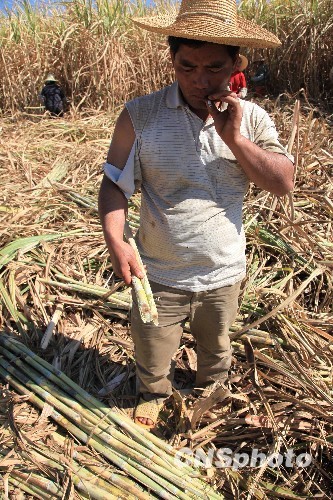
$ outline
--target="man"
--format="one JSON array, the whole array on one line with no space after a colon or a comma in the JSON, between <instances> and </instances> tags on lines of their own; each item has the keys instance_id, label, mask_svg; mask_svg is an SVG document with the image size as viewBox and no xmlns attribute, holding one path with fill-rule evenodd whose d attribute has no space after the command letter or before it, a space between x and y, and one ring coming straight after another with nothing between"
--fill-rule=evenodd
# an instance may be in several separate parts
<instances>
[{"instance_id":1,"label":"man","mask_svg":"<svg viewBox=\"0 0 333 500\"><path fill-rule=\"evenodd\" d=\"M56 79L53 74L49 73L45 81L45 84L41 92L40 97L41 100L44 105L46 110L50 112L52 116L62 117L64 113L64 109L67 103L65 95L62 89L58 84Z\"/></svg>"},{"instance_id":2,"label":"man","mask_svg":"<svg viewBox=\"0 0 333 500\"><path fill-rule=\"evenodd\" d=\"M241 100L227 89L231 74L236 69L240 44L255 47L279 46L278 38L250 22L238 18L235 0L183 0L177 19L147 18L134 20L142 27L169 35L170 54L176 77L176 83L157 92L128 102L118 118L109 151L99 197L99 212L114 271L129 285L132 275L142 278L142 272L132 249L123 239L124 224L127 211L127 200L140 184L142 195L140 228L137 235L137 244L148 274L158 309L159 325L142 323L134 296L131 320L131 330L135 346L136 366L141 396L135 412L135 421L148 427L154 426L163 401L172 394L173 356L179 345L184 322L189 318L197 346L196 388L204 391L226 381L231 362L229 328L236 317L240 284L245 275L245 239L242 224L242 204L249 182L278 195L283 195L293 188L293 163L278 140L274 125L264 110L255 104Z\"/></svg>"},{"instance_id":3,"label":"man","mask_svg":"<svg viewBox=\"0 0 333 500\"><path fill-rule=\"evenodd\" d=\"M254 90L256 94L260 95L264 95L267 91L267 86L269 75L269 70L264 58L262 58L253 62L254 68L254 74L251 78L251 81L254 85Z\"/></svg>"}]
</instances>

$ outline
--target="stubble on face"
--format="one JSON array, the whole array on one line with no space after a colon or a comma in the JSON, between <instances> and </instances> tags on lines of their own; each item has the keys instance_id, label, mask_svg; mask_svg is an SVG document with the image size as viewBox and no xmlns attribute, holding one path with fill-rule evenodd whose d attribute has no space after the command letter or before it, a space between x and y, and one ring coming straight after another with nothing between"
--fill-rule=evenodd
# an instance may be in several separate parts
<instances>
[{"instance_id":1,"label":"stubble on face","mask_svg":"<svg viewBox=\"0 0 333 500\"><path fill-rule=\"evenodd\" d=\"M174 57L171 53L171 55L177 81L184 98L192 110L198 114L202 114L207 112L207 98L209 95L222 93L227 89L231 75L234 70L236 63L234 63L225 46L209 43L197 48L181 45Z\"/></svg>"}]
</instances>

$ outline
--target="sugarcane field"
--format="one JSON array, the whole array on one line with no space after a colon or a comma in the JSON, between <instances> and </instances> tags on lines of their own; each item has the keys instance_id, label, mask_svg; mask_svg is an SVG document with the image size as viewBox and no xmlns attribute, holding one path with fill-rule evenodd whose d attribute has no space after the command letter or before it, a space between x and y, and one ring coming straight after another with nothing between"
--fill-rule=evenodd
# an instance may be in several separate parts
<instances>
[{"instance_id":1,"label":"sugarcane field","mask_svg":"<svg viewBox=\"0 0 333 500\"><path fill-rule=\"evenodd\" d=\"M101 224L98 201L104 166L118 116L128 101L171 85L176 80L165 34L146 30L132 23L132 17L176 15L181 1L88 0L44 1L18 0L0 5L0 169L1 175L0 236L0 499L214 499L333 499L333 197L332 173L333 161L333 13L331 0L245 0L236 3L241 16L267 29L282 41L279 48L240 48L249 65L243 72L250 83L252 61L264 61L270 72L264 85L249 84L245 100L260 105L275 123L280 142L294 161L294 189L280 197L250 183L244 199L242 217L246 240L246 276L241 283L238 314L229 331L232 355L228 381L197 398L192 393L197 371L197 346L189 321L184 322L181 340L173 361L175 368L172 396L165 400L154 428L148 429L134 421L138 390L135 350L131 332L131 312L134 296L138 301L142 322L158 325L157 309L135 240L141 217L141 188L129 197L125 236L142 268L143 278L133 276L130 286L114 271ZM59 83L63 108L55 114L46 108L43 86L46 80Z\"/></svg>"}]
</instances>

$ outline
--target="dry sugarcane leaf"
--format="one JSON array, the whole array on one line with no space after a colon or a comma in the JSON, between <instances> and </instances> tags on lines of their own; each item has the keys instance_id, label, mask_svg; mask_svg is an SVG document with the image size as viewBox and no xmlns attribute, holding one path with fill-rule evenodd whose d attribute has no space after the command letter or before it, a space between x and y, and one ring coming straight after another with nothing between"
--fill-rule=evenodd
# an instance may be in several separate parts
<instances>
[{"instance_id":1,"label":"dry sugarcane leaf","mask_svg":"<svg viewBox=\"0 0 333 500\"><path fill-rule=\"evenodd\" d=\"M204 413L208 411L218 403L220 403L227 399L231 396L231 392L224 386L220 386L213 392L208 396L196 402L193 408L193 412L190 421L192 430L194 429L197 423Z\"/></svg>"}]
</instances>

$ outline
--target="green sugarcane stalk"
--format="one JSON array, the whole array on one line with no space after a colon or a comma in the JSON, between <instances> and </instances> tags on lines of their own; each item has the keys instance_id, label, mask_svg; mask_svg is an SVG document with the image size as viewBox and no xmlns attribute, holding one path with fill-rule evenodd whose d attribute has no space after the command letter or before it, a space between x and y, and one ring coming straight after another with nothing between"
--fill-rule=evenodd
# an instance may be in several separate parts
<instances>
[{"instance_id":1,"label":"green sugarcane stalk","mask_svg":"<svg viewBox=\"0 0 333 500\"><path fill-rule=\"evenodd\" d=\"M103 289L101 290L93 289L83 284L69 283L68 284L42 278L38 278L38 281L48 285L57 287L62 288L66 290L75 291L81 292L97 296L97 297L102 298L107 294L107 290ZM112 295L108 296L108 300L114 303L113 307L128 310L129 306L129 303L115 297Z\"/></svg>"},{"instance_id":2,"label":"green sugarcane stalk","mask_svg":"<svg viewBox=\"0 0 333 500\"><path fill-rule=\"evenodd\" d=\"M132 284L136 295L140 316L143 322L146 323L151 322L151 314L148 299L146 295L145 291L143 287L143 280L140 280L137 276L132 276Z\"/></svg>"},{"instance_id":3,"label":"green sugarcane stalk","mask_svg":"<svg viewBox=\"0 0 333 500\"><path fill-rule=\"evenodd\" d=\"M128 477L107 469L105 464L101 463L99 465L91 463L93 459L91 455L87 455L82 452L78 452L74 447L73 455L73 459L80 464L80 472L82 467L101 477L109 483L113 484L119 487L120 489L133 495L134 499L145 500L149 500L150 496L137 484ZM66 438L60 434L54 433L53 436L54 440L63 446ZM47 449L44 453L48 453ZM43 446L41 451L44 451Z\"/></svg>"},{"instance_id":4,"label":"green sugarcane stalk","mask_svg":"<svg viewBox=\"0 0 333 500\"><path fill-rule=\"evenodd\" d=\"M37 459L38 462L60 471L65 472L70 469L72 481L79 491L83 491L89 494L90 497L99 500L104 500L108 494L116 495L113 498L122 498L132 500L136 500L136 496L129 495L127 489L123 490L101 479L78 464L73 460L66 466L61 463L63 461L63 457L58 454L52 453L49 449L45 450L38 450L42 453L38 453L35 449L30 449L28 453L23 450L18 454L26 459L31 460L31 456ZM51 455L52 459L44 455L44 453ZM12 472L16 473L21 472L14 469ZM32 480L31 483L36 485L36 481ZM29 472L29 478L33 477ZM61 492L61 497L63 493Z\"/></svg>"},{"instance_id":5,"label":"green sugarcane stalk","mask_svg":"<svg viewBox=\"0 0 333 500\"><path fill-rule=\"evenodd\" d=\"M99 427L104 431L108 432L110 429L110 423L103 421L89 410L88 411L83 408L75 401L68 399L68 395L58 389L55 385L49 384L46 378L41 378L39 374L33 370L28 372L38 386L42 385L45 388L49 388L49 392L52 392L52 396L57 396L65 405L69 405L72 409L89 421L85 424L85 430L91 431L91 424L97 428ZM170 472L183 478L184 473L174 466L174 462L171 461L168 455L159 453L155 446L150 447L150 452L147 448L147 442L145 441L144 445L137 444L136 449L139 453L154 461L161 466L168 469ZM113 436L124 444L129 447L133 447L134 441L113 427L115 426L112 423L111 432ZM22 355L19 358L4 348L3 352L9 359L24 370ZM48 375L45 369L41 369L40 365L28 359L28 355L24 355L24 361L29 362L42 373ZM70 395L75 398L76 394L70 389ZM188 473L194 474L193 469L188 469ZM51 373L48 378L56 379ZM198 486L202 486L202 482L197 482ZM62 383L62 390L66 389Z\"/></svg>"},{"instance_id":6,"label":"green sugarcane stalk","mask_svg":"<svg viewBox=\"0 0 333 500\"><path fill-rule=\"evenodd\" d=\"M104 489L100 485L101 481L95 479L95 484L90 483L86 477L83 481L78 475L71 473L71 479L78 490L88 494L90 498L98 500L113 499L127 499L134 500L128 495L117 488L107 484L108 488ZM47 486L45 499L56 497L57 498L63 498L63 490L62 488L57 491L57 484L45 478L38 477L34 474L28 473L30 474L19 472L15 470L15 475L33 486L40 486L47 480Z\"/></svg>"},{"instance_id":7,"label":"green sugarcane stalk","mask_svg":"<svg viewBox=\"0 0 333 500\"><path fill-rule=\"evenodd\" d=\"M113 454L111 450L100 446L99 443L94 443L94 439L90 439L88 435L82 431L55 410L49 415L61 426L85 444L89 443L93 448L95 444L95 449L102 454L121 469L133 477L153 491L158 492L160 488L159 485L131 467L123 460L119 459L119 456ZM4 369L2 367L0 362L0 375L20 393L28 396L30 401L42 410L45 402L38 397L24 386L19 380L14 377Z\"/></svg>"},{"instance_id":8,"label":"green sugarcane stalk","mask_svg":"<svg viewBox=\"0 0 333 500\"><path fill-rule=\"evenodd\" d=\"M45 491L47 496L43 498L61 498L63 495L63 489L57 484L51 480L47 478L42 477L30 472L26 473L15 469L15 472L13 471L16 477L22 480L26 483L30 485L30 487L36 487L40 490Z\"/></svg>"},{"instance_id":9,"label":"green sugarcane stalk","mask_svg":"<svg viewBox=\"0 0 333 500\"><path fill-rule=\"evenodd\" d=\"M97 294L101 293L100 294L101 297L108 296L110 291L103 287L95 284L83 283L56 271L54 273L55 277L59 278L63 281L74 284L74 285L78 285L82 286L88 290L90 289ZM118 300L127 304L131 302L131 296L129 293L118 291L114 291L111 297L115 296L116 300Z\"/></svg>"},{"instance_id":10,"label":"green sugarcane stalk","mask_svg":"<svg viewBox=\"0 0 333 500\"><path fill-rule=\"evenodd\" d=\"M53 452L48 448L40 444L38 450L29 448L29 453L21 449L19 455L28 460L33 456L40 463L54 469L64 472L68 469L72 472L71 476L74 483L78 489L87 492L91 498L105 498L106 494L110 493L117 496L117 498L125 498L131 500L135 500L138 498L144 500L149 500L149 497L131 481L126 482L122 476L113 473L109 474L104 474L104 469L100 466L95 467L95 470L91 472L83 466L78 464L74 459L79 457L83 461L87 460L76 451L74 451L73 457L68 464L63 465L63 455ZM0 449L0 455L5 456L9 451ZM102 490L96 497L95 486ZM104 475L105 481L99 479L99 475ZM61 443L64 446L65 439L63 436ZM54 432L53 438L57 435ZM124 492L127 495L124 497ZM59 441L59 439L54 440Z\"/></svg>"},{"instance_id":11,"label":"green sugarcane stalk","mask_svg":"<svg viewBox=\"0 0 333 500\"><path fill-rule=\"evenodd\" d=\"M157 455L173 464L173 460L176 452L172 446L147 431L143 428L136 425L132 420L125 416L116 413L85 391L62 372L37 355L23 344L19 342L14 338L3 334L0 338L0 344L16 354L23 359L45 377L53 382L75 399L79 401L100 419L109 424L118 426L131 435L132 438L147 447ZM187 472L194 473L193 469L189 466Z\"/></svg>"},{"instance_id":12,"label":"green sugarcane stalk","mask_svg":"<svg viewBox=\"0 0 333 500\"><path fill-rule=\"evenodd\" d=\"M102 445L107 444L112 447L113 451L128 457L132 465L136 463L141 464L148 468L154 465L154 469L159 476L159 482L173 493L176 492L180 497L185 499L180 491L174 488L174 484L181 488L186 489L194 493L198 494L197 490L184 479L184 475L178 476L180 471L173 466L171 470L165 462L148 450L139 445L139 450L137 451L129 447L134 444L130 439L123 436L115 429L112 430L113 435L117 433L121 441L96 427L92 427L90 422L86 419L88 411L84 411L78 403L70 400L67 395L63 393L54 386L48 387L46 378L41 377L32 369L25 366L23 362L14 355L5 349L2 350L6 357L7 357L24 371L26 375L30 376L32 380L26 380L25 385L41 396L50 404L76 422L83 431L88 432L97 440L98 439ZM0 357L0 364L16 377L20 377L21 373L8 363L6 364ZM166 485L163 477L171 483ZM48 388L48 391L40 386ZM99 422L95 418L96 425ZM65 403L60 400L64 399Z\"/></svg>"},{"instance_id":13,"label":"green sugarcane stalk","mask_svg":"<svg viewBox=\"0 0 333 500\"><path fill-rule=\"evenodd\" d=\"M161 467L161 474L171 481L176 480L176 476L181 477L181 481L177 480L177 484L183 487L183 473L173 465L171 465L163 460L154 453L138 443L133 447L135 442L114 428L105 423L90 412L82 407L78 402L71 399L68 395L52 384L44 377L41 377L39 373L25 365L23 360L5 349L3 349L3 354L26 374L28 375L37 386L34 390L57 409L72 419L85 431L97 436L103 441L108 444L114 449L128 455L135 460L140 460L142 455L148 461L152 461L159 467ZM6 369L14 374L11 366ZM110 430L112 434L108 434ZM75 412L73 415L72 410Z\"/></svg>"},{"instance_id":14,"label":"green sugarcane stalk","mask_svg":"<svg viewBox=\"0 0 333 500\"><path fill-rule=\"evenodd\" d=\"M79 421L79 425L86 427L87 423L84 423L82 418L78 418L78 414L69 409L64 405L58 401L50 395L43 389L37 386L37 389L29 380L27 381L25 376L18 371L17 371L7 363L8 370L20 379L34 389L39 393L45 398L53 404L58 407L60 406L63 411L67 412L68 415L73 418L73 414L75 420ZM110 437L106 434L97 433L102 436L101 445L104 446L103 439L111 444L115 445L120 452L128 455L129 453L127 446L120 446L119 450L119 442ZM179 486L184 487L183 479L180 480L172 474L170 475L169 471L165 470L165 464L163 461L161 466L156 464L157 469L159 470L161 474L167 477L171 481L176 482ZM196 486L200 488L200 489L205 488L201 482L193 481L192 479L192 485L188 485L187 487L192 490ZM134 460L142 462L141 456L135 452L130 452ZM171 489L171 485L164 484L167 489ZM162 479L155 476L154 474L153 479L162 480ZM88 430L92 427L89 423ZM1 364L6 366L3 360ZM66 398L66 402L68 402L68 398ZM21 362L19 359L18 361L20 364ZM94 437L97 439L97 436ZM38 374L37 379L38 381Z\"/></svg>"},{"instance_id":15,"label":"green sugarcane stalk","mask_svg":"<svg viewBox=\"0 0 333 500\"><path fill-rule=\"evenodd\" d=\"M27 493L32 496L40 499L43 500L51 498L47 492L33 485L29 485L22 481L23 480L16 479L16 476L14 472L11 472L11 474L8 478L8 480L11 484L17 488L19 488Z\"/></svg>"},{"instance_id":16,"label":"green sugarcane stalk","mask_svg":"<svg viewBox=\"0 0 333 500\"><path fill-rule=\"evenodd\" d=\"M83 465L79 465L78 461L86 462L88 459L74 449L73 457L66 467L63 463L63 455L52 451L49 448L39 444L37 449L29 449L29 454L22 449L19 453L22 457L29 460L32 455L40 462L54 469L64 472L68 469L75 472L74 476L72 475L73 481L75 485L81 480L87 481L94 485L99 476L103 477L106 481L99 486L114 494L127 493L126 498L132 500L149 500L149 496L133 482L127 478L114 473L108 473L102 465L98 466L92 466L88 464ZM52 436L57 442L64 446L66 438L54 432ZM1 455L6 456L8 451L0 450ZM113 487L114 485L120 488L117 492ZM93 496L93 491L89 493ZM124 481L125 478L129 481ZM87 458L91 460L92 457Z\"/></svg>"},{"instance_id":17,"label":"green sugarcane stalk","mask_svg":"<svg viewBox=\"0 0 333 500\"><path fill-rule=\"evenodd\" d=\"M108 448L98 439L92 438L78 428L55 410L53 410L50 416L58 423L85 444L90 444L96 450L120 468L150 489L156 493L162 498L169 499L170 497L166 490L172 489L173 493L179 489L170 486L165 480L160 478L152 471L145 467L141 467L134 460L135 467L130 463L128 463L128 459ZM0 357L0 374L14 387L23 394L29 395L29 399L41 409L43 408L44 402L29 391L19 380L23 378L17 369L14 377L3 368L3 363ZM16 375L19 375L17 380Z\"/></svg>"},{"instance_id":18,"label":"green sugarcane stalk","mask_svg":"<svg viewBox=\"0 0 333 500\"><path fill-rule=\"evenodd\" d=\"M147 447L156 454L172 465L176 451L171 446L147 431L143 428L139 427L127 417L119 415L103 405L100 401L95 398L81 388L62 372L51 365L34 353L23 344L14 339L3 334L0 338L0 344L6 347L21 357L23 352L26 362L32 366L43 375L68 393L74 398L78 400L86 407L91 410L100 418L111 425L117 425L124 430L129 433L132 438ZM189 465L185 464L181 471L194 475L194 470Z\"/></svg>"}]
</instances>

